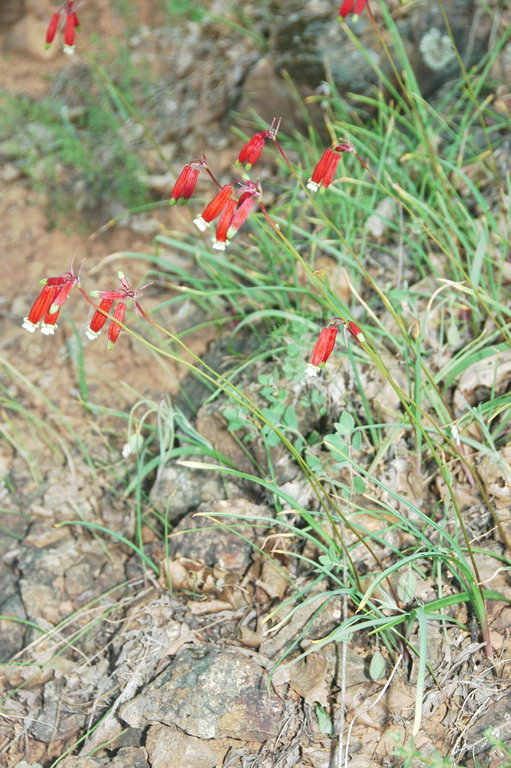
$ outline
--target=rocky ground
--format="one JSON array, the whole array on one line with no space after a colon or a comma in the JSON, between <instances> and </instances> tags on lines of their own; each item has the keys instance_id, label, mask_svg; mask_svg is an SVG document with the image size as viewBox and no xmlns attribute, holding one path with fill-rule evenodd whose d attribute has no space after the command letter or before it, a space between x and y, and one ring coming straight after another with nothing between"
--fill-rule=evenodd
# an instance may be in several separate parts
<instances>
[{"instance_id":1,"label":"rocky ground","mask_svg":"<svg viewBox=\"0 0 511 768\"><path fill-rule=\"evenodd\" d=\"M190 220L189 211L165 208L130 216L115 197L93 198L79 176L64 179L77 212L56 217L55 200L42 165L38 185L19 158L31 140L42 158L48 134L37 123L22 134L0 136L0 222L3 254L0 353L1 414L0 615L1 694L0 763L8 768L91 768L110 764L115 768L233 768L245 766L329 768L335 764L337 744L328 728L339 729L346 704L345 740L351 768L397 765L393 748L409 740L414 715L415 679L403 663L380 679L368 670L375 649L369 637L350 644L326 643L293 665L273 668L298 639L295 656L338 626L343 610L342 598L328 599L320 580L296 613L291 603L275 616L274 610L288 598L290 584L310 586L312 573L295 559L277 524L271 499L246 483L170 462L148 478L148 505L139 534L146 554L145 566L124 538L132 540L138 505L129 489L136 470L136 457L122 453L130 435L122 415L141 399L161 414L183 389L194 386L181 365L160 359L127 336L112 355L102 340L77 346L75 329L86 321L76 302L55 338L23 333L19 323L36 295L38 280L84 262L88 284L104 285L115 268L128 272L133 286L145 282L146 263L124 256L128 252L155 254L154 235L183 228ZM271 19L272 4L245 8L255 34L240 33L248 24L225 3L215 3L207 26L192 17L170 26L161 3L141 0L124 16L120 4L91 0L84 4L76 58L65 59L57 46L44 55L39 45L53 4L47 0L23 0L0 5L3 89L36 101L53 92L72 110L75 84L87 76L94 33L114 52L114 40L126 40L138 62L148 63L159 84L148 101L148 117L158 145L140 148L145 180L153 200L165 199L184 153L213 152L220 170L236 157L228 110L256 111L268 120L284 111L299 120L293 100L278 73L282 66L301 78L304 95L318 93L316 46L303 26L303 5L291 4L277 26ZM481 654L479 640L453 630L431 633L429 655L437 674L426 693L423 724L415 745L426 753L456 751L465 765L478 753L483 765L498 768L500 756L489 752L483 732L490 724L509 740L510 608L495 602L489 615L496 656L494 665ZM217 410L202 402L200 388L195 395L197 431L242 469L244 459ZM421 42L438 12L428 4L427 17L402 16L417 57L417 72L436 89L443 79ZM221 362L223 353L214 327L187 336L192 351ZM488 462L484 477L503 511L508 510L509 479ZM276 457L282 487L307 493L285 453ZM492 586L510 597L505 571L481 557L480 571ZM356 70L362 91L366 82L355 59L331 56L338 82ZM195 325L192 306L168 311L169 327L178 330ZM483 14L470 40L474 57L493 30ZM456 35L470 37L463 25L480 12L476 4L462 3ZM147 311L162 301L166 290L158 281L143 293ZM316 14L320 40L331 5L310 2L306 10ZM412 466L401 471L401 492L416 496ZM173 536L166 538L153 511L167 508ZM481 383L484 372L471 371L475 378L462 382L464 398ZM193 258L169 253L185 269L194 269ZM507 357L502 366L503 388L510 365ZM129 139L135 147L138 130L131 125ZM499 66L510 68L509 47ZM312 543L305 555L318 556ZM373 381L373 398L382 397ZM291 42L299 49L290 60ZM324 38L326 50L337 43Z\"/></svg>"}]
</instances>

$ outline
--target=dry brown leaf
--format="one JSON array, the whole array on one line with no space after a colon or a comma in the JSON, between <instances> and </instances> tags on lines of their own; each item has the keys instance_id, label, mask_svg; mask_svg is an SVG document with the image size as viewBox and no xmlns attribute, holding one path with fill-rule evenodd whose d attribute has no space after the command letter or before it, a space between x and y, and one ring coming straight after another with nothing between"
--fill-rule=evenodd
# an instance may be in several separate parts
<instances>
[{"instance_id":1,"label":"dry brown leaf","mask_svg":"<svg viewBox=\"0 0 511 768\"><path fill-rule=\"evenodd\" d=\"M232 605L228 602L217 599L208 599L210 600L198 601L192 601L188 602L188 606L191 613L196 616L212 614L228 611L232 611L233 609Z\"/></svg>"},{"instance_id":2,"label":"dry brown leaf","mask_svg":"<svg viewBox=\"0 0 511 768\"><path fill-rule=\"evenodd\" d=\"M253 630L246 626L242 626L240 629L238 634L240 642L244 645L251 648L258 648L262 641L262 631L258 628L257 630Z\"/></svg>"},{"instance_id":3,"label":"dry brown leaf","mask_svg":"<svg viewBox=\"0 0 511 768\"><path fill-rule=\"evenodd\" d=\"M454 403L457 413L466 409L466 402L472 405L476 403L479 398L478 391L482 388L489 390L495 390L496 394L500 394L508 388L511 381L511 351L496 353L476 362L468 367L460 376L454 396Z\"/></svg>"},{"instance_id":4,"label":"dry brown leaf","mask_svg":"<svg viewBox=\"0 0 511 768\"><path fill-rule=\"evenodd\" d=\"M290 582L282 567L271 558L264 558L262 566L261 578L256 583L272 598L283 599Z\"/></svg>"},{"instance_id":5,"label":"dry brown leaf","mask_svg":"<svg viewBox=\"0 0 511 768\"><path fill-rule=\"evenodd\" d=\"M318 652L312 653L288 667L288 676L290 685L310 706L316 702L325 707L328 707L328 697L330 688L330 684L327 680L327 671L328 663L326 657L322 654Z\"/></svg>"},{"instance_id":6,"label":"dry brown leaf","mask_svg":"<svg viewBox=\"0 0 511 768\"><path fill-rule=\"evenodd\" d=\"M250 596L245 589L241 588L238 575L217 566L210 568L201 562L182 557L177 559L166 558L162 564L162 572L160 578L160 584L166 588L170 585L174 591L186 591L202 596L210 596L218 599L211 601L210 607L191 608L192 611L198 614L207 613L215 613L221 610L240 608L249 602ZM190 605L206 605L203 603L191 603Z\"/></svg>"}]
</instances>

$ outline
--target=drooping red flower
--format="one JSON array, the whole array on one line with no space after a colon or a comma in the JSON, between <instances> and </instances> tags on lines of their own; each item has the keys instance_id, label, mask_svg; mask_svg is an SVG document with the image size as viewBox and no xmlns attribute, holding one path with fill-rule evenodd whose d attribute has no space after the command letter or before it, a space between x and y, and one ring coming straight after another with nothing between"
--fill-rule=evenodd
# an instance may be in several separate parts
<instances>
[{"instance_id":1,"label":"drooping red flower","mask_svg":"<svg viewBox=\"0 0 511 768\"><path fill-rule=\"evenodd\" d=\"M281 120L274 117L271 126L267 129L262 131L256 132L240 151L235 165L245 165L247 172L256 163L260 156L265 145L267 139L275 141L277 133L279 129Z\"/></svg>"},{"instance_id":2,"label":"drooping red flower","mask_svg":"<svg viewBox=\"0 0 511 768\"><path fill-rule=\"evenodd\" d=\"M241 188L241 194L237 202L237 206L232 218L231 222L227 231L227 237L230 241L247 220L249 214L257 200L261 197L262 193L261 187L253 182L246 181Z\"/></svg>"},{"instance_id":3,"label":"drooping red flower","mask_svg":"<svg viewBox=\"0 0 511 768\"><path fill-rule=\"evenodd\" d=\"M331 184L334 178L341 156L343 152L354 152L355 150L351 142L344 140L339 140L333 148L327 148L320 159L307 183L307 188L315 192L322 186L324 190Z\"/></svg>"},{"instance_id":4,"label":"drooping red flower","mask_svg":"<svg viewBox=\"0 0 511 768\"><path fill-rule=\"evenodd\" d=\"M84 334L91 340L93 340L97 338L106 322L107 318L107 313L109 313L114 300L113 298L103 298L100 303L99 309L94 312L89 325Z\"/></svg>"},{"instance_id":5,"label":"drooping red flower","mask_svg":"<svg viewBox=\"0 0 511 768\"><path fill-rule=\"evenodd\" d=\"M215 236L213 239L213 248L217 250L224 250L229 243L227 236L227 232L231 224L237 205L237 200L233 198L229 198L224 207L216 228Z\"/></svg>"},{"instance_id":6,"label":"drooping red flower","mask_svg":"<svg viewBox=\"0 0 511 768\"><path fill-rule=\"evenodd\" d=\"M231 183L223 186L205 208L200 216L196 217L193 221L200 231L205 231L212 221L220 215L233 192L233 187Z\"/></svg>"},{"instance_id":7,"label":"drooping red flower","mask_svg":"<svg viewBox=\"0 0 511 768\"><path fill-rule=\"evenodd\" d=\"M50 20L46 33L46 50L50 47L54 39L59 25L60 19L60 11L56 11L58 12L53 13Z\"/></svg>"},{"instance_id":8,"label":"drooping red flower","mask_svg":"<svg viewBox=\"0 0 511 768\"><path fill-rule=\"evenodd\" d=\"M365 339L364 335L360 328L353 321L349 321L345 326L348 332L360 343L364 343Z\"/></svg>"},{"instance_id":9,"label":"drooping red flower","mask_svg":"<svg viewBox=\"0 0 511 768\"><path fill-rule=\"evenodd\" d=\"M363 10L366 5L368 5L368 0L343 0L340 7L339 12L339 16L342 21L349 13L353 13L353 20L355 23L358 19L358 17Z\"/></svg>"},{"instance_id":10,"label":"drooping red flower","mask_svg":"<svg viewBox=\"0 0 511 768\"><path fill-rule=\"evenodd\" d=\"M119 323L123 322L126 310L126 304L123 302L119 302L115 308L114 317L115 319L110 322L108 333L108 341L107 346L110 351L113 348L119 336L121 330L121 326Z\"/></svg>"},{"instance_id":11,"label":"drooping red flower","mask_svg":"<svg viewBox=\"0 0 511 768\"><path fill-rule=\"evenodd\" d=\"M191 197L195 190L201 168L205 166L205 162L195 160L186 164L177 179L171 192L170 199L170 205L173 206L180 200L184 204Z\"/></svg>"},{"instance_id":12,"label":"drooping red flower","mask_svg":"<svg viewBox=\"0 0 511 768\"><path fill-rule=\"evenodd\" d=\"M47 312L53 301L58 291L58 287L55 285L51 285L45 284L42 289L39 295L33 304L28 314L23 320L22 327L30 333L34 333L37 327Z\"/></svg>"},{"instance_id":13,"label":"drooping red flower","mask_svg":"<svg viewBox=\"0 0 511 768\"><path fill-rule=\"evenodd\" d=\"M306 367L306 376L312 377L316 376L321 366L325 364L333 351L335 344L339 326L339 320L333 320L325 327L321 329L319 336L310 356L309 362Z\"/></svg>"},{"instance_id":14,"label":"drooping red flower","mask_svg":"<svg viewBox=\"0 0 511 768\"><path fill-rule=\"evenodd\" d=\"M75 29L77 25L77 18L75 12L67 12L64 33L64 42L63 49L64 53L70 55L74 54L75 48Z\"/></svg>"}]
</instances>

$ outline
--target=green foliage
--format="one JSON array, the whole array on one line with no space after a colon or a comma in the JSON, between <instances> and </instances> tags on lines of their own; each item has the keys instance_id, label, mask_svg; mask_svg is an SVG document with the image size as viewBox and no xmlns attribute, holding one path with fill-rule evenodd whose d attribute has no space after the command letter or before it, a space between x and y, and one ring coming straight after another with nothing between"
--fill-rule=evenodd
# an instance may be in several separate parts
<instances>
[{"instance_id":1,"label":"green foliage","mask_svg":"<svg viewBox=\"0 0 511 768\"><path fill-rule=\"evenodd\" d=\"M124 53L118 62L117 85L88 70L72 69L66 75L66 83L54 88L54 94L36 102L26 97L13 97L7 94L0 94L0 134L7 143L11 157L31 179L35 188L44 193L50 218L71 227L76 226L78 212L91 223L104 222L105 211L114 211L119 204L128 209L143 205L149 198L141 178L143 167L134 146L140 135L125 105L134 102L133 68L128 65L128 54ZM117 96L122 91L122 100Z\"/></svg>"}]
</instances>

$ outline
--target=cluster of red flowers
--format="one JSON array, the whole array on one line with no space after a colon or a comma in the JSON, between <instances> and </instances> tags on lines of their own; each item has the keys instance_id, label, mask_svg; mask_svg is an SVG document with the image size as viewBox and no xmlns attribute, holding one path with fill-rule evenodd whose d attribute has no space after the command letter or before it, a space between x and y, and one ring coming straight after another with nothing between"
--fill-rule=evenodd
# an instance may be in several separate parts
<instances>
[{"instance_id":1,"label":"cluster of red flowers","mask_svg":"<svg viewBox=\"0 0 511 768\"><path fill-rule=\"evenodd\" d=\"M354 146L349 141L343 140L339 140L333 148L326 149L316 166L311 177L308 181L307 186L311 191L316 192L321 186L324 190L331 184L334 179L335 175L341 156L343 152L355 152Z\"/></svg>"},{"instance_id":2,"label":"cluster of red flowers","mask_svg":"<svg viewBox=\"0 0 511 768\"><path fill-rule=\"evenodd\" d=\"M44 335L53 335L57 327L56 323L62 306L68 297L73 287L78 286L81 292L85 293L80 286L79 273L75 275L72 269L57 277L52 277L41 280L42 290L32 306L27 316L23 319L22 327L33 334L38 326ZM84 334L91 340L96 339L107 321L115 302L115 306L108 330L108 349L112 349L116 342L120 333L127 306L126 301L131 300L137 312L145 318L145 313L136 299L148 284L137 290L131 289L128 281L123 273L119 271L118 275L122 288L114 290L100 290L91 292L90 297L102 299L100 303L96 309Z\"/></svg>"},{"instance_id":3,"label":"cluster of red flowers","mask_svg":"<svg viewBox=\"0 0 511 768\"><path fill-rule=\"evenodd\" d=\"M121 288L114 290L99 290L88 294L81 288L79 278L72 269L57 277L50 277L40 282L44 287L21 325L32 334L39 325L43 334L53 335L61 308L75 284L88 299L97 298L101 300L85 333L90 340L96 339L109 317L108 348L112 348L117 341L126 310L126 299L131 300L139 314L147 318L137 299L144 287L133 291L123 273L119 272ZM213 221L218 220L212 248L224 250L232 238L243 225L262 194L261 185L247 178L237 179L228 184L220 185L211 172L203 155L203 160L193 160L185 165L174 185L170 197L170 204L185 203L193 196L201 170L205 169L218 188L217 193L193 222L201 232L205 231ZM323 328L311 356L306 373L314 377L333 351L338 330L341 325L359 342L364 342L363 334L355 323L336 318ZM352 144L345 140L340 140L324 151L307 184L307 188L314 192L321 188L326 189L333 181L342 153L351 152L356 154ZM269 129L255 133L239 152L236 163L249 169L257 162L268 139L277 143L280 152L285 157L284 153L277 141L276 134L281 121L274 121Z\"/></svg>"},{"instance_id":4,"label":"cluster of red flowers","mask_svg":"<svg viewBox=\"0 0 511 768\"><path fill-rule=\"evenodd\" d=\"M213 239L213 248L223 250L247 219L249 214L262 195L261 185L246 178L236 180L223 186L218 183L211 172L204 155L202 160L194 160L186 164L177 179L170 194L170 206L175 205L178 201L184 204L190 199L195 191L201 170L205 169L220 190L206 206L200 215L194 219L194 223L201 232L205 231L214 220L218 219L215 235ZM333 182L342 153L347 152L355 152L354 146L347 140L339 139L332 148L326 148L307 183L307 188L314 192L321 188L325 189ZM244 165L247 171L258 161L268 138L277 144L280 154L284 155L276 136L281 120L276 118L269 129L255 133L239 152L235 165Z\"/></svg>"},{"instance_id":5,"label":"cluster of red flowers","mask_svg":"<svg viewBox=\"0 0 511 768\"><path fill-rule=\"evenodd\" d=\"M60 7L52 16L49 23L46 34L46 48L49 48L54 40L58 29L63 26L64 30L64 39L63 52L69 55L73 55L75 48L75 29L80 26L74 6L73 0L69 0Z\"/></svg>"},{"instance_id":6,"label":"cluster of red flowers","mask_svg":"<svg viewBox=\"0 0 511 768\"><path fill-rule=\"evenodd\" d=\"M218 188L218 192L206 206L200 215L194 219L194 223L200 231L205 231L214 220L218 219L212 248L224 250L232 238L243 225L257 202L262 196L261 185L246 178L236 179L227 185L220 185L211 172L203 155L203 160L194 160L185 165L174 185L170 197L170 205L174 205L179 201L184 204L189 200L194 193L201 169L205 169ZM239 152L235 165L244 165L247 171L255 164L260 157L267 140L277 141L276 135L280 125L280 120L274 120L269 129L255 133Z\"/></svg>"},{"instance_id":7,"label":"cluster of red flowers","mask_svg":"<svg viewBox=\"0 0 511 768\"><path fill-rule=\"evenodd\" d=\"M143 289L132 290L123 273L119 272L121 288L116 290L102 290L87 294L80 286L79 277L72 270L57 277L51 277L41 281L43 288L21 326L32 333L39 327L44 335L53 335L61 308L75 285L92 304L92 297L101 299L85 332L88 339L95 340L110 317L108 336L108 348L112 348L117 341L125 315L128 299L132 301L137 312L147 318L137 299ZM170 195L170 204L185 203L193 196L201 172L203 168L219 189L193 222L202 233L217 219L216 230L212 241L214 249L223 250L243 225L258 201L262 207L262 190L260 184L244 177L223 185L217 182L203 155L201 160L194 160L186 164L176 180ZM321 332L310 358L306 373L314 377L328 359L334 347L338 330L341 325L359 342L364 342L363 334L355 323L335 318ZM311 192L327 189L334 180L341 156L345 152L356 153L352 144L346 140L339 139L324 151L306 185ZM53 43L59 27L64 29L64 53L74 53L75 31L79 24L73 0L68 0L53 13L46 32L46 48ZM258 160L268 141L273 141L284 158L289 163L277 139L281 118L274 120L269 128L255 133L239 152L236 163L249 171ZM341 20L352 12L355 21L369 0L343 0L339 10Z\"/></svg>"},{"instance_id":8,"label":"cluster of red flowers","mask_svg":"<svg viewBox=\"0 0 511 768\"><path fill-rule=\"evenodd\" d=\"M41 281L43 288L21 325L32 334L38 326L44 335L53 335L61 308L75 285L92 304L92 297L100 299L85 335L91 340L96 339L109 317L108 347L112 348L118 338L127 307L126 300L131 300L139 314L147 318L137 299L144 287L133 291L123 273L118 273L122 288L114 290L101 290L87 294L80 285L79 274L75 275L72 269L59 276L47 278ZM236 179L228 184L220 185L211 172L203 155L203 160L193 160L185 165L174 185L170 197L170 204L185 203L193 196L201 170L205 169L218 188L217 193L193 222L202 233L214 222L218 219L212 248L224 250L232 238L243 225L262 195L261 185L247 178ZM311 190L326 189L333 181L342 152L355 152L353 145L347 140L338 140L332 148L327 148L317 164L306 186ZM281 119L273 121L269 129L255 133L239 152L236 163L250 169L260 157L267 140L274 141L285 158L284 153L276 137ZM308 367L308 375L315 375L320 365L326 362L333 348L338 328L343 321L337 319L322 331ZM361 332L352 322L345 326L359 341L364 341Z\"/></svg>"}]
</instances>

